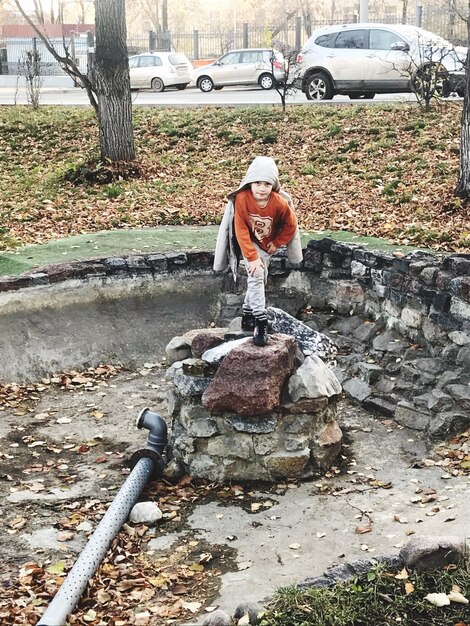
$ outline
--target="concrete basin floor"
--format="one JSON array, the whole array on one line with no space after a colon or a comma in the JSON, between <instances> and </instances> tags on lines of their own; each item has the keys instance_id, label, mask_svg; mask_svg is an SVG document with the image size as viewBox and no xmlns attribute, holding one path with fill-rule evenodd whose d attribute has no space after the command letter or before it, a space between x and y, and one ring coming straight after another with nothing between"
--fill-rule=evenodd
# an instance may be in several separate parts
<instances>
[{"instance_id":1,"label":"concrete basin floor","mask_svg":"<svg viewBox=\"0 0 470 626\"><path fill-rule=\"evenodd\" d=\"M207 498L179 511L180 525L160 525L160 534L172 534L173 545L188 535L206 545L226 545L235 556L218 579L218 589L205 603L232 613L240 602L263 602L279 588L322 573L331 565L382 555L396 554L412 535L449 535L466 536L470 517L469 476L452 476L441 466L421 462L423 458L439 460L432 449L427 449L418 432L402 428L382 417L371 415L343 400L337 419L347 436L340 468L309 482L272 485L249 485L249 504L215 497ZM69 385L67 391L47 381L20 403L5 403L0 415L0 449L2 453L2 478L0 485L0 546L3 564L0 580L13 583L23 562L73 558L86 542L85 532L76 532L73 540L62 544L58 539L57 520L71 513L66 507L80 499L108 500L124 481L123 461L146 443L146 433L135 429L135 419L141 408L148 407L166 417L166 394L168 382L164 378L164 367L159 359L133 372L122 372L113 377L86 384ZM47 467L48 458L54 462L50 472L36 473L35 466ZM429 502L422 502L423 491L436 490ZM205 615L203 606L191 622L200 623ZM12 532L14 519L25 519L24 525Z\"/></svg>"}]
</instances>

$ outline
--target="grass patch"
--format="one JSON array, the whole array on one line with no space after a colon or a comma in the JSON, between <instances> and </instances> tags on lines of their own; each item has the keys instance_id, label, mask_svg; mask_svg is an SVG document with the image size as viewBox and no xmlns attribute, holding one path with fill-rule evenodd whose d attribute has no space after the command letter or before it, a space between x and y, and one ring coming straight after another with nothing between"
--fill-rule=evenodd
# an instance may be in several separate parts
<instances>
[{"instance_id":1,"label":"grass patch","mask_svg":"<svg viewBox=\"0 0 470 626\"><path fill-rule=\"evenodd\" d=\"M2 245L7 248L87 233L110 229L152 227L177 224L211 225L219 223L228 193L237 187L253 157L263 154L272 156L278 164L282 184L293 197L300 227L306 231L346 230L363 237L387 238L397 245L407 244L409 225L416 221L415 206L426 206L426 230L449 233L450 238L421 238L438 250L467 250L468 205L456 202L453 195L458 175L461 106L450 102L425 116L412 105L295 106L282 113L281 107L263 106L240 108L169 109L135 108L133 119L137 157L134 164L110 166L98 159L98 126L90 110L42 106L37 112L25 107L0 107L0 188L1 226L7 229ZM370 219L377 214L387 215L387 220ZM399 189L389 182L391 178L400 180ZM387 185L384 194L378 188Z\"/></svg>"},{"instance_id":2,"label":"grass patch","mask_svg":"<svg viewBox=\"0 0 470 626\"><path fill-rule=\"evenodd\" d=\"M270 604L261 622L261 626L452 626L466 626L470 617L469 605L453 603L443 607L436 607L424 599L430 593L449 593L457 586L465 597L470 597L470 570L469 563L465 561L460 567L451 567L442 571L405 573L406 577L397 577L397 572L388 570L385 565L378 565L366 573L348 582L337 584L330 588L315 588L304 590L291 587L279 590Z\"/></svg>"}]
</instances>

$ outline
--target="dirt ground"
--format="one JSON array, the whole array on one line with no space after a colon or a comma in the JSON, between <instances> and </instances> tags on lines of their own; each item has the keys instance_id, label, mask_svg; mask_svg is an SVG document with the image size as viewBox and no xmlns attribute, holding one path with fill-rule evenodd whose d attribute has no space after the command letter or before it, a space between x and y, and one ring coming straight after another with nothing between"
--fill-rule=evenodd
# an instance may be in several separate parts
<instances>
[{"instance_id":1,"label":"dirt ground","mask_svg":"<svg viewBox=\"0 0 470 626\"><path fill-rule=\"evenodd\" d=\"M396 554L412 535L457 535L463 538L467 535L470 503L466 495L470 481L465 472L453 471L446 458L427 448L417 432L409 431L343 401L337 418L347 436L339 466L310 482L269 485L214 485L184 477L177 482L163 481L151 483L140 499L156 501L165 516L157 526L125 524L82 600L69 619L69 623L109 626L200 623L206 613L217 606L230 612L241 602L262 602L279 587L317 575L333 564L385 554ZM105 366L80 372L70 372L26 386L4 386L0 396L0 547L2 555L0 617L3 625L35 624L128 474L126 460L146 442L147 432L136 430L135 419L146 406L166 417L166 394L165 365L149 362L138 371L130 372Z\"/></svg>"}]
</instances>

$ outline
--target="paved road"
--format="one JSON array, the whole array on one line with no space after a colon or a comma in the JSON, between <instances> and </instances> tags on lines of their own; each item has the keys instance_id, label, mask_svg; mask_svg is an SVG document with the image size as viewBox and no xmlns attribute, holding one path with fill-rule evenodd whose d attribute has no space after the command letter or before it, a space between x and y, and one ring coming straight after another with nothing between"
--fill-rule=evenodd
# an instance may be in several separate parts
<instances>
[{"instance_id":1,"label":"paved road","mask_svg":"<svg viewBox=\"0 0 470 626\"><path fill-rule=\"evenodd\" d=\"M244 106L262 104L280 104L280 97L275 90L268 91L257 88L228 88L219 91L208 93L202 93L199 89L189 88L184 91L170 90L160 93L155 93L149 90L143 90L132 94L134 104L143 106L166 107L223 106ZM44 105L89 105L86 93L81 88L58 88L48 87L42 89L40 103ZM26 92L24 88L17 89L13 87L0 87L0 105L27 104ZM386 94L377 96L372 100L353 101L344 96L336 96L333 101L328 101L334 103L381 102L414 101L414 96L410 94ZM288 104L300 104L323 105L329 102L309 102L302 92L297 92L287 98Z\"/></svg>"}]
</instances>

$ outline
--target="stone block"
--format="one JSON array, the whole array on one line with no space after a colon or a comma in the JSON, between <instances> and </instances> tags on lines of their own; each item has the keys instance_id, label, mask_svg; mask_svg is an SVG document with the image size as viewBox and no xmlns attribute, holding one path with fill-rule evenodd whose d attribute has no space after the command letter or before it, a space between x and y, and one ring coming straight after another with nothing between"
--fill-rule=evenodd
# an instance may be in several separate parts
<instances>
[{"instance_id":1,"label":"stone block","mask_svg":"<svg viewBox=\"0 0 470 626\"><path fill-rule=\"evenodd\" d=\"M214 368L204 360L196 358L187 358L182 361L182 370L184 374L192 376L205 377L209 377L214 374Z\"/></svg>"},{"instance_id":2,"label":"stone block","mask_svg":"<svg viewBox=\"0 0 470 626\"><path fill-rule=\"evenodd\" d=\"M383 368L380 366L373 363L361 362L358 365L358 369L360 376L364 382L368 385L373 385L379 380L383 373Z\"/></svg>"},{"instance_id":3,"label":"stone block","mask_svg":"<svg viewBox=\"0 0 470 626\"><path fill-rule=\"evenodd\" d=\"M288 384L288 390L290 398L295 402L303 398L310 398L329 397L340 394L342 390L341 386L330 368L317 356L313 355L306 358L304 362L290 378Z\"/></svg>"},{"instance_id":4,"label":"stone block","mask_svg":"<svg viewBox=\"0 0 470 626\"><path fill-rule=\"evenodd\" d=\"M311 450L314 463L321 469L327 469L333 464L341 449L343 434L340 427L336 421L331 421L325 425L323 429L319 433Z\"/></svg>"},{"instance_id":5,"label":"stone block","mask_svg":"<svg viewBox=\"0 0 470 626\"><path fill-rule=\"evenodd\" d=\"M409 541L401 550L399 554L408 569L425 570L442 570L448 565L460 563L464 556L466 551L465 541L458 537L438 535L440 536L426 536L416 537Z\"/></svg>"},{"instance_id":6,"label":"stone block","mask_svg":"<svg viewBox=\"0 0 470 626\"><path fill-rule=\"evenodd\" d=\"M461 366L463 366L467 368L470 368L470 348L469 346L465 346L461 348L460 348L456 356L456 363Z\"/></svg>"},{"instance_id":7,"label":"stone block","mask_svg":"<svg viewBox=\"0 0 470 626\"><path fill-rule=\"evenodd\" d=\"M371 387L359 378L355 377L348 380L343 384L343 389L347 396L357 401L362 402L371 395L372 391Z\"/></svg>"},{"instance_id":8,"label":"stone block","mask_svg":"<svg viewBox=\"0 0 470 626\"><path fill-rule=\"evenodd\" d=\"M169 364L189 358L192 356L191 347L188 341L182 337L178 336L173 338L172 338L165 348Z\"/></svg>"},{"instance_id":9,"label":"stone block","mask_svg":"<svg viewBox=\"0 0 470 626\"><path fill-rule=\"evenodd\" d=\"M179 369L174 373L173 381L178 391L183 397L194 396L198 396L202 395L213 379L203 377L186 375Z\"/></svg>"},{"instance_id":10,"label":"stone block","mask_svg":"<svg viewBox=\"0 0 470 626\"><path fill-rule=\"evenodd\" d=\"M227 329L225 328L213 328L211 329L205 329L198 332L193 338L191 344L192 353L196 357L201 357L204 352L224 342L225 336Z\"/></svg>"},{"instance_id":11,"label":"stone block","mask_svg":"<svg viewBox=\"0 0 470 626\"><path fill-rule=\"evenodd\" d=\"M270 475L275 479L300 477L307 465L310 459L310 448L305 448L304 450L295 452L278 452L265 457L263 462Z\"/></svg>"},{"instance_id":12,"label":"stone block","mask_svg":"<svg viewBox=\"0 0 470 626\"><path fill-rule=\"evenodd\" d=\"M274 453L279 450L281 446L281 441L278 433L273 433L253 438L253 446L255 454L259 456L263 456Z\"/></svg>"},{"instance_id":13,"label":"stone block","mask_svg":"<svg viewBox=\"0 0 470 626\"><path fill-rule=\"evenodd\" d=\"M219 434L219 429L217 424L215 420L209 419L198 419L200 420L195 420L189 423L187 430L188 435L192 437L199 438L207 438Z\"/></svg>"},{"instance_id":14,"label":"stone block","mask_svg":"<svg viewBox=\"0 0 470 626\"><path fill-rule=\"evenodd\" d=\"M217 456L221 458L239 458L247 460L251 459L253 456L253 442L251 436L241 433L235 437L232 435L221 435L210 439L207 443L207 454L211 456Z\"/></svg>"},{"instance_id":15,"label":"stone block","mask_svg":"<svg viewBox=\"0 0 470 626\"><path fill-rule=\"evenodd\" d=\"M464 322L470 322L470 304L454 296L451 300L449 312L455 318Z\"/></svg>"},{"instance_id":16,"label":"stone block","mask_svg":"<svg viewBox=\"0 0 470 626\"><path fill-rule=\"evenodd\" d=\"M251 416L245 417L237 415L232 416L228 416L225 418L235 431L239 432L243 432L251 434L264 434L273 432L275 429L277 420L266 416Z\"/></svg>"},{"instance_id":17,"label":"stone block","mask_svg":"<svg viewBox=\"0 0 470 626\"><path fill-rule=\"evenodd\" d=\"M429 412L420 410L417 407L410 403L405 401L400 401L397 406L395 413L395 420L401 425L414 430L423 431L427 428L433 416Z\"/></svg>"},{"instance_id":18,"label":"stone block","mask_svg":"<svg viewBox=\"0 0 470 626\"><path fill-rule=\"evenodd\" d=\"M224 359L212 380L202 396L202 402L204 406L212 411L219 412L228 411L241 415L249 416L254 415L265 415L280 405L282 388L285 381L294 368L296 348L295 338L286 335L276 334L269 337L268 344L263 347L257 347L251 342L240 345L231 351Z\"/></svg>"},{"instance_id":19,"label":"stone block","mask_svg":"<svg viewBox=\"0 0 470 626\"><path fill-rule=\"evenodd\" d=\"M281 406L283 413L288 414L306 414L304 413L315 415L324 412L328 405L328 397L322 396L323 397L311 398L301 398L295 402L283 402Z\"/></svg>"},{"instance_id":20,"label":"stone block","mask_svg":"<svg viewBox=\"0 0 470 626\"><path fill-rule=\"evenodd\" d=\"M441 412L434 416L427 427L426 434L433 440L444 440L456 435L468 429L470 425L470 413L457 410L455 411Z\"/></svg>"},{"instance_id":21,"label":"stone block","mask_svg":"<svg viewBox=\"0 0 470 626\"><path fill-rule=\"evenodd\" d=\"M406 326L417 329L421 327L423 316L421 312L415 309L405 307L401 313L401 319Z\"/></svg>"}]
</instances>

